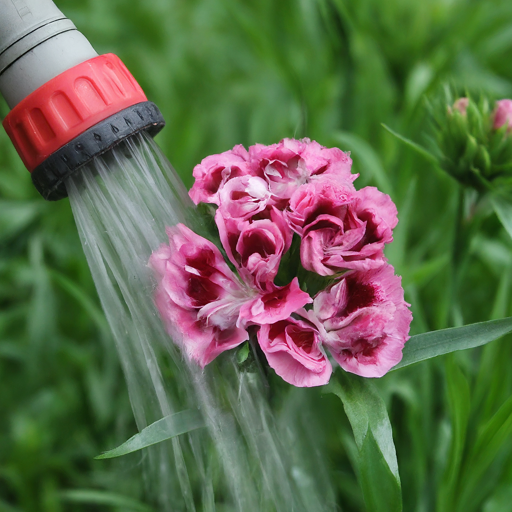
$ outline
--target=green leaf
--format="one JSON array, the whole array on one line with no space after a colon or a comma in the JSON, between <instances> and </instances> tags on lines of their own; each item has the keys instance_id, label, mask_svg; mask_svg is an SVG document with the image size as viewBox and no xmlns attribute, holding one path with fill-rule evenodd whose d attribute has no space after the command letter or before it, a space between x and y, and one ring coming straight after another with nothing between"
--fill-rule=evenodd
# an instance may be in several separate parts
<instances>
[{"instance_id":1,"label":"green leaf","mask_svg":"<svg viewBox=\"0 0 512 512\"><path fill-rule=\"evenodd\" d=\"M471 324L465 326L434 331L412 336L407 342L404 347L402 360L392 369L395 370L428 359L456 351L463 350L480 346L495 340L512 331L512 316L507 318Z\"/></svg>"},{"instance_id":2,"label":"green leaf","mask_svg":"<svg viewBox=\"0 0 512 512\"><path fill-rule=\"evenodd\" d=\"M452 356L447 358L446 363L446 376L448 401L451 418L451 441L447 464L444 476L440 484L440 489L438 495L438 508L439 512L445 511L450 512L454 510L455 506L456 493L466 436L470 410L470 391L468 382L465 376L455 361Z\"/></svg>"},{"instance_id":3,"label":"green leaf","mask_svg":"<svg viewBox=\"0 0 512 512\"><path fill-rule=\"evenodd\" d=\"M165 417L144 428L140 433L135 435L121 445L94 458L96 459L104 459L122 456L172 438L205 426L204 421L199 411L195 410L185 410Z\"/></svg>"},{"instance_id":4,"label":"green leaf","mask_svg":"<svg viewBox=\"0 0 512 512\"><path fill-rule=\"evenodd\" d=\"M84 489L82 490L72 490L61 492L60 495L62 501L88 504L95 505L105 505L120 508L129 512L154 512L154 509L138 501L128 497L113 493L95 490Z\"/></svg>"},{"instance_id":5,"label":"green leaf","mask_svg":"<svg viewBox=\"0 0 512 512\"><path fill-rule=\"evenodd\" d=\"M479 428L476 440L468 457L468 461L461 479L464 483L463 491L458 498L458 511L476 510L473 495L473 490L484 484L487 478L486 471L488 471L497 458L503 451L505 446L510 443L510 438L512 434L512 397L510 397L484 426ZM500 510L508 510L509 508Z\"/></svg>"},{"instance_id":6,"label":"green leaf","mask_svg":"<svg viewBox=\"0 0 512 512\"><path fill-rule=\"evenodd\" d=\"M367 510L373 512L390 512L402 510L402 502L400 481L396 479L382 453L372 431L370 429L364 439L360 454L360 472L359 476Z\"/></svg>"},{"instance_id":7,"label":"green leaf","mask_svg":"<svg viewBox=\"0 0 512 512\"><path fill-rule=\"evenodd\" d=\"M418 144L403 136L393 130L385 124L381 123L382 126L390 133L423 157L427 160L438 166L438 160L435 155L434 155L424 148Z\"/></svg>"},{"instance_id":8,"label":"green leaf","mask_svg":"<svg viewBox=\"0 0 512 512\"><path fill-rule=\"evenodd\" d=\"M249 343L245 342L237 352L237 360L238 364L243 364L247 359L249 355Z\"/></svg>"},{"instance_id":9,"label":"green leaf","mask_svg":"<svg viewBox=\"0 0 512 512\"><path fill-rule=\"evenodd\" d=\"M512 397L510 397L484 426L480 431L476 441L474 445L471 458L474 462L479 461L471 465L476 471L478 475L482 474L491 463L499 452L503 444L509 440L512 433Z\"/></svg>"},{"instance_id":10,"label":"green leaf","mask_svg":"<svg viewBox=\"0 0 512 512\"><path fill-rule=\"evenodd\" d=\"M373 512L396 512L402 511L401 486L391 426L384 402L370 380L362 378L343 372L337 372L340 382L333 379L326 389L340 398L352 428L359 454L358 466L357 470L367 509Z\"/></svg>"},{"instance_id":11,"label":"green leaf","mask_svg":"<svg viewBox=\"0 0 512 512\"><path fill-rule=\"evenodd\" d=\"M512 239L512 201L505 197L501 196L494 196L491 200L494 210L496 214L502 225Z\"/></svg>"},{"instance_id":12,"label":"green leaf","mask_svg":"<svg viewBox=\"0 0 512 512\"><path fill-rule=\"evenodd\" d=\"M492 310L491 315L491 319L500 319L506 316L508 310L509 304L509 300L510 282L512 274L512 269L509 265L502 271L499 283L496 293Z\"/></svg>"}]
</instances>

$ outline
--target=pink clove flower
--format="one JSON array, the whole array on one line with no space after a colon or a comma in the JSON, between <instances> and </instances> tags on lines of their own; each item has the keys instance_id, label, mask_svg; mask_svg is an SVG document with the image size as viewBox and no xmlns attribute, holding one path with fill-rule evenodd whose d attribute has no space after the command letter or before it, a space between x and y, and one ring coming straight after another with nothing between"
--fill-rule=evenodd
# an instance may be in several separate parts
<instances>
[{"instance_id":1,"label":"pink clove flower","mask_svg":"<svg viewBox=\"0 0 512 512\"><path fill-rule=\"evenodd\" d=\"M270 367L287 382L297 387L313 387L327 384L332 373L332 366L322 350L317 329L311 323L290 318L268 325L262 325L257 334L259 344L266 357Z\"/></svg>"},{"instance_id":2,"label":"pink clove flower","mask_svg":"<svg viewBox=\"0 0 512 512\"><path fill-rule=\"evenodd\" d=\"M169 333L184 350L188 357L203 367L224 351L235 347L248 339L248 332L238 324L239 312L245 301L253 299L256 292L241 283L227 265L220 252L214 244L196 234L181 223L173 228L168 228L169 246L163 245L153 253L148 264L155 272L159 280L155 298L156 305Z\"/></svg>"},{"instance_id":3,"label":"pink clove flower","mask_svg":"<svg viewBox=\"0 0 512 512\"><path fill-rule=\"evenodd\" d=\"M334 285L317 295L314 301L314 315L325 344L334 358L344 370L365 377L380 377L386 373L401 360L403 347L408 338L409 328L412 316L404 299L401 284L401 278L395 275L393 267L387 264L377 269L350 272ZM310 311L310 319L314 320Z\"/></svg>"}]
</instances>

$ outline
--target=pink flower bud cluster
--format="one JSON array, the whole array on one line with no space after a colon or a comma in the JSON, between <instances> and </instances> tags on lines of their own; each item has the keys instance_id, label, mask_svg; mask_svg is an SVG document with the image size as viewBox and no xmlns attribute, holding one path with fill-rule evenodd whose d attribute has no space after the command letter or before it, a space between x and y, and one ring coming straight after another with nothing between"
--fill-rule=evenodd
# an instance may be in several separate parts
<instances>
[{"instance_id":1,"label":"pink flower bud cluster","mask_svg":"<svg viewBox=\"0 0 512 512\"><path fill-rule=\"evenodd\" d=\"M497 101L496 101L494 110L491 119L493 123L493 129L497 130L504 126L507 126L507 133L512 130L512 99L502 99ZM466 115L470 100L466 97L461 97L456 100L451 108L449 108L450 112L456 110L465 117Z\"/></svg>"},{"instance_id":2,"label":"pink flower bud cluster","mask_svg":"<svg viewBox=\"0 0 512 512\"><path fill-rule=\"evenodd\" d=\"M170 245L163 245L151 255L150 264L157 276L156 304L169 332L188 356L203 367L221 353L245 342L253 331L270 367L286 381L296 386L319 386L328 382L333 369L327 352L347 371L367 377L380 377L400 361L412 317L404 298L400 280L384 256L384 245L392 241L392 231L397 223L397 210L390 197L371 187L355 190L350 156L336 148L328 149L311 140L284 139L280 143L269 146L257 144L246 150L242 146L204 159L194 170L195 183L189 193L193 201L216 204L215 220L225 254L237 272L232 271L215 245L182 225L167 229ZM300 238L300 262L305 270L331 278L329 286L312 297L301 289L297 276L284 286L274 284L282 258L290 249L294 234Z\"/></svg>"}]
</instances>

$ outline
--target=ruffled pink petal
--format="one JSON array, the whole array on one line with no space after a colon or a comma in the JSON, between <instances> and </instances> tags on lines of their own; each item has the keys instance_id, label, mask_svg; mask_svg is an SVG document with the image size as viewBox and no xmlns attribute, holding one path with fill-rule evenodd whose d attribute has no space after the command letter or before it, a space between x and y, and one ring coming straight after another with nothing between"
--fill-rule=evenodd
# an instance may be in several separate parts
<instances>
[{"instance_id":1,"label":"ruffled pink petal","mask_svg":"<svg viewBox=\"0 0 512 512\"><path fill-rule=\"evenodd\" d=\"M382 230L388 228L391 230L395 228L398 222L397 209L390 196L381 192L376 187L364 187L356 193L357 202L356 211L361 216L362 212L367 212L368 215L375 219L374 222ZM379 226L383 223L387 226Z\"/></svg>"},{"instance_id":2,"label":"ruffled pink petal","mask_svg":"<svg viewBox=\"0 0 512 512\"><path fill-rule=\"evenodd\" d=\"M255 176L241 176L228 181L220 191L219 196L219 210L224 218L229 218L243 220L247 220L265 209L271 198L271 194L267 184L263 179Z\"/></svg>"},{"instance_id":3,"label":"ruffled pink petal","mask_svg":"<svg viewBox=\"0 0 512 512\"><path fill-rule=\"evenodd\" d=\"M286 207L286 202L301 186L322 176L328 176L340 182L352 183L357 177L350 172L352 162L349 155L336 148L328 149L315 142L306 138L301 140L289 139L284 139L277 144L270 146L265 146L258 144L249 148L249 154L250 166L254 175L264 178L268 183L275 204L282 208Z\"/></svg>"},{"instance_id":4,"label":"ruffled pink petal","mask_svg":"<svg viewBox=\"0 0 512 512\"><path fill-rule=\"evenodd\" d=\"M215 222L217 226L222 246L226 252L229 260L238 268L240 264L240 259L237 253L236 248L241 232L245 227L249 225L249 221L245 221L237 218L234 219L229 217L225 218L219 209L215 214Z\"/></svg>"},{"instance_id":5,"label":"ruffled pink petal","mask_svg":"<svg viewBox=\"0 0 512 512\"><path fill-rule=\"evenodd\" d=\"M408 338L409 327L412 320L412 315L404 298L400 277L394 275L394 270L391 265L385 264L377 269L366 271L350 271L338 282L316 296L309 319L316 324L312 316L316 317L316 322L322 325L322 340L341 367L347 371L366 377L381 377L401 360L403 347Z\"/></svg>"},{"instance_id":6,"label":"ruffled pink petal","mask_svg":"<svg viewBox=\"0 0 512 512\"><path fill-rule=\"evenodd\" d=\"M345 221L331 215L319 215L312 223L308 225L304 232L301 244L301 261L304 268L324 276L332 275L339 272L343 269L348 268L345 262L345 256L353 254L351 250L359 244L364 237L366 224L360 222L358 227L351 229L345 230ZM354 254L359 256L359 251Z\"/></svg>"},{"instance_id":7,"label":"ruffled pink petal","mask_svg":"<svg viewBox=\"0 0 512 512\"><path fill-rule=\"evenodd\" d=\"M337 331L338 340L331 339L328 347L333 357L344 370L365 377L381 377L402 360L402 352L405 340L387 332L387 320L378 313L365 312L342 331Z\"/></svg>"},{"instance_id":8,"label":"ruffled pink petal","mask_svg":"<svg viewBox=\"0 0 512 512\"><path fill-rule=\"evenodd\" d=\"M259 283L255 286L264 287L264 282L272 282L278 271L282 255L290 248L292 237L292 233L284 219L282 213L274 208L270 208L270 218L251 221L246 221L238 219L225 218L220 209L216 212L215 219L222 244L230 261L235 265L244 279L248 278L251 283Z\"/></svg>"},{"instance_id":9,"label":"ruffled pink petal","mask_svg":"<svg viewBox=\"0 0 512 512\"><path fill-rule=\"evenodd\" d=\"M352 161L348 153L346 153L337 148L326 148L314 141L309 141L301 156L305 160L307 168L311 169L311 175L314 179L315 176L328 175L334 176L338 179L344 181L353 182L359 175L351 173Z\"/></svg>"},{"instance_id":10,"label":"ruffled pink petal","mask_svg":"<svg viewBox=\"0 0 512 512\"><path fill-rule=\"evenodd\" d=\"M311 297L300 289L298 279L294 278L291 283L282 287L278 287L269 284L269 291L263 291L254 299L245 303L240 310L240 321L246 325L254 324L258 325L271 324L289 317L293 312L307 304L312 302Z\"/></svg>"},{"instance_id":11,"label":"ruffled pink petal","mask_svg":"<svg viewBox=\"0 0 512 512\"><path fill-rule=\"evenodd\" d=\"M195 182L192 188L188 193L196 205L201 202L219 204L218 192L226 182L233 178L245 175L249 173L248 162L248 153L242 145L237 145L233 149L223 153L206 157L200 164L196 165L193 171Z\"/></svg>"},{"instance_id":12,"label":"ruffled pink petal","mask_svg":"<svg viewBox=\"0 0 512 512\"><path fill-rule=\"evenodd\" d=\"M188 357L203 367L223 351L230 349L248 339L248 332L238 324L240 309L245 302L252 299L257 292L243 285L228 267L218 249L212 243L196 234L182 224L167 230L169 237L169 246L162 245L150 258L149 265L154 269L158 282L155 298L155 302L168 332L182 348Z\"/></svg>"},{"instance_id":13,"label":"ruffled pink petal","mask_svg":"<svg viewBox=\"0 0 512 512\"><path fill-rule=\"evenodd\" d=\"M351 183L345 182L341 183L326 176L316 181L313 181L297 189L291 198L289 207L285 213L287 220L294 231L302 236L304 227L315 220L318 215L327 214L341 219L345 216L347 207L354 201L354 195L356 191Z\"/></svg>"},{"instance_id":14,"label":"ruffled pink petal","mask_svg":"<svg viewBox=\"0 0 512 512\"><path fill-rule=\"evenodd\" d=\"M220 329L213 327L210 331L212 335L209 343L205 350L197 361L200 365L203 368L212 361L219 355L225 351L233 349L249 339L248 332L243 328L233 325L225 329Z\"/></svg>"},{"instance_id":15,"label":"ruffled pink petal","mask_svg":"<svg viewBox=\"0 0 512 512\"><path fill-rule=\"evenodd\" d=\"M357 192L349 193L344 197L337 194L338 186L327 181L306 185L293 196L290 202L290 209L287 214L291 227L302 234L301 253L302 266L307 269L323 275L332 275L348 269L367 270L379 267L386 262L383 252L384 246L393 240L392 230L398 222L396 207L388 195L383 194L373 187L366 187ZM348 203L339 203L339 198L348 199Z\"/></svg>"},{"instance_id":16,"label":"ruffled pink petal","mask_svg":"<svg viewBox=\"0 0 512 512\"><path fill-rule=\"evenodd\" d=\"M328 384L332 371L332 366L320 348L318 333L314 327L299 320L289 318L271 325L262 325L258 332L258 341L262 350L265 354L270 367L287 382L297 387L310 387Z\"/></svg>"},{"instance_id":17,"label":"ruffled pink petal","mask_svg":"<svg viewBox=\"0 0 512 512\"><path fill-rule=\"evenodd\" d=\"M240 266L246 270L259 283L273 281L278 271L281 257L285 249L285 242L282 233L277 225L270 220L258 220L244 227L239 237L236 248L238 255L240 255Z\"/></svg>"}]
</instances>

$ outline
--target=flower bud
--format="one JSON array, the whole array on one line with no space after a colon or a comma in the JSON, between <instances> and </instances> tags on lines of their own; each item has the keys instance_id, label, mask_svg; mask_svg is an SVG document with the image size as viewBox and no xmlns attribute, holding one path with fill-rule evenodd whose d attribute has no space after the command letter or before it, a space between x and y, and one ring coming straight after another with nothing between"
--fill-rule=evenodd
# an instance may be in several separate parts
<instances>
[{"instance_id":1,"label":"flower bud","mask_svg":"<svg viewBox=\"0 0 512 512\"><path fill-rule=\"evenodd\" d=\"M456 100L453 104L452 109L457 111L464 116L466 116L466 113L469 102L469 98L465 97L461 97Z\"/></svg>"},{"instance_id":2,"label":"flower bud","mask_svg":"<svg viewBox=\"0 0 512 512\"><path fill-rule=\"evenodd\" d=\"M432 148L432 152L438 159L439 166L456 179L464 186L474 188L482 194L497 188L512 192L512 174L509 165L512 160L512 137L504 136L504 134L512 131L512 100L507 99L498 101L493 112L489 99L481 97L477 100L467 97L460 97L455 100L451 92L445 89L445 93L432 101L429 106L434 128L433 138L437 147ZM498 129L505 126L502 130Z\"/></svg>"},{"instance_id":3,"label":"flower bud","mask_svg":"<svg viewBox=\"0 0 512 512\"><path fill-rule=\"evenodd\" d=\"M507 132L510 132L512 129L512 100L508 99L504 99L496 102L496 107L494 113L493 129L498 129L505 125L507 126Z\"/></svg>"}]
</instances>

